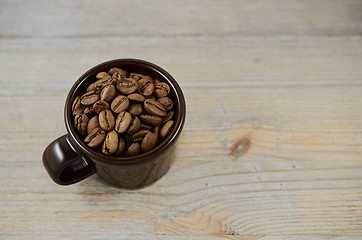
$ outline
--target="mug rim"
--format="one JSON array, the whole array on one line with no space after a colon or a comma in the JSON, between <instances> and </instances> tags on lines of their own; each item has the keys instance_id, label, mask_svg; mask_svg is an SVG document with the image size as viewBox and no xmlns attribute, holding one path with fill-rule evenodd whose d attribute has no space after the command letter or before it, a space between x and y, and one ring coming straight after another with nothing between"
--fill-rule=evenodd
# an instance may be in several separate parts
<instances>
[{"instance_id":1,"label":"mug rim","mask_svg":"<svg viewBox=\"0 0 362 240\"><path fill-rule=\"evenodd\" d=\"M65 102L64 115L66 129L73 143L87 156L94 160L105 163L120 165L128 165L145 162L156 157L161 154L173 145L182 131L186 115L186 105L183 93L180 87L176 81L167 71L153 63L144 60L131 58L122 58L120 59L116 59L103 62L93 67L80 76L76 82L73 85L69 92ZM175 111L174 127L165 139L162 140L160 144L150 151L134 156L110 156L97 152L86 145L77 132L73 123L72 104L75 98L75 93L90 76L108 68L116 64L118 68L122 68L122 64L126 64L139 65L147 68L151 71L155 72L161 75L165 81L169 83L174 92L174 105L177 105L178 112Z\"/></svg>"}]
</instances>

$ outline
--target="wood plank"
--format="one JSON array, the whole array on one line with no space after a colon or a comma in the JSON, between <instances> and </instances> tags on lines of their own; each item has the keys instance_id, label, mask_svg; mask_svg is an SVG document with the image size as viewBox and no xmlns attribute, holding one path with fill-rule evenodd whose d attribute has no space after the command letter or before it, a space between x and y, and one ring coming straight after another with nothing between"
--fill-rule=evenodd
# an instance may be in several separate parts
<instances>
[{"instance_id":1,"label":"wood plank","mask_svg":"<svg viewBox=\"0 0 362 240\"><path fill-rule=\"evenodd\" d=\"M111 1L44 1L5 0L0 2L0 103L0 213L0 239L11 239L228 239L359 239L362 234L362 67L362 1L356 1L237 1ZM152 186L138 190L127 190L110 187L95 175L73 186L59 186L51 181L41 163L42 152L51 141L64 134L63 109L66 96L74 81L89 68L106 60L126 57L145 59L160 65L175 77L183 89L187 103L187 119L176 149L176 161L168 173Z\"/></svg>"},{"instance_id":2,"label":"wood plank","mask_svg":"<svg viewBox=\"0 0 362 240\"><path fill-rule=\"evenodd\" d=\"M197 39L189 37L177 39L171 39L155 37L150 39L142 38L135 42L136 38L111 38L101 41L94 39L0 39L0 69L2 76L0 83L4 83L0 91L0 96L18 96L20 87L22 95L59 96L65 97L72 85L79 76L90 68L106 60L129 57L144 59L156 63L171 73L177 80L183 89L186 95L258 95L283 95L287 94L292 96L321 95L354 95L359 96L361 91L361 67L362 44L359 37L339 37L329 38L325 37L280 39L281 38L231 38L227 40L219 37L201 37ZM14 73L19 71L19 66L27 66L21 68L22 75L27 77L25 82L22 77L15 77ZM208 91L199 91L203 89Z\"/></svg>"},{"instance_id":3,"label":"wood plank","mask_svg":"<svg viewBox=\"0 0 362 240\"><path fill-rule=\"evenodd\" d=\"M95 38L106 36L182 36L186 35L197 36L202 35L211 36L215 35L224 36L236 35L257 36L288 35L307 36L325 36L360 35L362 31L361 16L362 2L353 0L342 1L334 0L328 0L312 1L308 0L287 2L274 0L270 1L255 0L240 1L236 0L226 1L208 1L204 0L192 1L163 1L159 0L147 1L116 1L108 0L100 2L95 0L89 1L68 1L56 2L41 0L32 1L16 0L2 0L0 4L0 9L3 9L0 15L0 22L6 22L0 26L1 37L6 38L70 38L74 37Z\"/></svg>"},{"instance_id":4,"label":"wood plank","mask_svg":"<svg viewBox=\"0 0 362 240\"><path fill-rule=\"evenodd\" d=\"M225 105L224 109L228 116L209 112L211 107L207 97L190 97L190 102L198 103L188 107L191 118L186 125L178 146L177 162L170 172L153 186L136 192L108 188L95 177L73 187L63 188L53 185L40 164L40 152L49 141L61 133L57 126L62 125L61 110L51 111L52 105L46 104L52 99L56 99L56 105L62 106L63 99L46 97L20 98L10 104L1 104L10 108L21 108L24 115L41 121L23 121L24 130L3 132L1 146L9 160L3 160L2 177L2 200L5 219L18 218L18 222L5 222L5 231L12 229L29 232L17 224L28 218L37 223L51 214L53 221L61 220L64 230L70 226L61 219L69 218L94 224L101 216L107 227L133 219L129 224L138 225L129 234L146 230L158 233L233 234L250 235L297 234L302 231L306 234L320 233L327 234L332 230L337 234L348 232L355 234L360 233L361 191L361 151L359 147L361 140L360 112L356 111L361 99L356 97L353 106L353 98L329 98L327 102L320 98L312 99L319 104L311 105L309 99L286 97L232 97L223 100L227 103L247 101L250 111L246 111L234 104ZM237 158L230 155L230 147L239 136L250 136L251 146L248 152ZM309 111L300 112L301 119L293 116L298 105L303 109L307 106L313 106ZM57 226L51 226L42 234L56 236ZM268 117L254 119L248 112ZM6 123L11 124L12 115L6 115L4 119ZM35 118L30 114L46 115L47 119ZM36 105L37 109L27 107L23 102ZM14 133L20 137L25 131L25 138L10 137ZM28 169L24 178L19 169ZM55 124L50 124L48 119L58 119ZM35 134L37 141L33 143L31 134ZM19 151L26 158L18 158ZM242 115L247 120L237 121ZM50 202L49 208L41 208ZM13 160L17 162L18 166L12 165ZM351 114L359 118L350 119ZM322 108L322 114L315 112ZM213 116L213 121L206 121ZM11 126L4 125L6 130Z\"/></svg>"}]
</instances>

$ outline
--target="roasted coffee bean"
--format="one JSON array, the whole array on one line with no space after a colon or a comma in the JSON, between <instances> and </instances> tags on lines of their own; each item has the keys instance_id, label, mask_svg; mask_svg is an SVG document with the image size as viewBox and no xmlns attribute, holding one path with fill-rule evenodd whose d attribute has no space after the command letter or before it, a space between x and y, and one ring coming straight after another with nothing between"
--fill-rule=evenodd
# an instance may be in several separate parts
<instances>
[{"instance_id":1,"label":"roasted coffee bean","mask_svg":"<svg viewBox=\"0 0 362 240\"><path fill-rule=\"evenodd\" d=\"M156 100L156 97L152 95L150 96L146 99L152 100Z\"/></svg>"},{"instance_id":2,"label":"roasted coffee bean","mask_svg":"<svg viewBox=\"0 0 362 240\"><path fill-rule=\"evenodd\" d=\"M118 147L115 154L118 155L122 154L123 151L125 147L125 143L124 139L120 136L119 135L118 142Z\"/></svg>"},{"instance_id":3,"label":"roasted coffee bean","mask_svg":"<svg viewBox=\"0 0 362 240\"><path fill-rule=\"evenodd\" d=\"M96 90L96 83L95 82L93 83L87 87L86 92L91 92Z\"/></svg>"},{"instance_id":4,"label":"roasted coffee bean","mask_svg":"<svg viewBox=\"0 0 362 240\"><path fill-rule=\"evenodd\" d=\"M105 131L100 128L94 128L87 136L84 141L89 147L94 148L95 148L101 145L106 135Z\"/></svg>"},{"instance_id":5,"label":"roasted coffee bean","mask_svg":"<svg viewBox=\"0 0 362 240\"><path fill-rule=\"evenodd\" d=\"M144 102L145 98L144 96L138 93L133 93L127 96L130 101L133 102L141 103Z\"/></svg>"},{"instance_id":6,"label":"roasted coffee bean","mask_svg":"<svg viewBox=\"0 0 362 240\"><path fill-rule=\"evenodd\" d=\"M84 140L89 147L94 148L106 155L133 156L149 151L155 148L160 141L169 135L175 124L173 119L175 114L173 99L169 97L171 89L167 83L158 80L146 75L135 73L129 73L119 68L112 68L108 72L104 71L97 74L93 83L88 86L84 94L75 98L72 105L72 113L74 117L74 123L77 130L81 135L87 135Z\"/></svg>"},{"instance_id":7,"label":"roasted coffee bean","mask_svg":"<svg viewBox=\"0 0 362 240\"><path fill-rule=\"evenodd\" d=\"M142 141L144 137L149 131L150 130L142 129L136 132L136 133L132 135L132 140L133 142Z\"/></svg>"},{"instance_id":8,"label":"roasted coffee bean","mask_svg":"<svg viewBox=\"0 0 362 240\"><path fill-rule=\"evenodd\" d=\"M95 91L92 91L88 92L81 96L81 104L86 105L91 105L95 103L99 98L99 96Z\"/></svg>"},{"instance_id":9,"label":"roasted coffee bean","mask_svg":"<svg viewBox=\"0 0 362 240\"><path fill-rule=\"evenodd\" d=\"M111 76L110 75L109 73L105 72L99 72L96 76L97 79L101 79L107 77Z\"/></svg>"},{"instance_id":10,"label":"roasted coffee bean","mask_svg":"<svg viewBox=\"0 0 362 240\"><path fill-rule=\"evenodd\" d=\"M170 87L167 83L163 82L158 82L160 83L155 84L155 91L154 89L155 96L160 97L166 97L170 92Z\"/></svg>"},{"instance_id":11,"label":"roasted coffee bean","mask_svg":"<svg viewBox=\"0 0 362 240\"><path fill-rule=\"evenodd\" d=\"M118 133L125 133L128 129L132 120L132 117L130 113L125 111L124 111L120 113L119 114L116 120L115 129Z\"/></svg>"},{"instance_id":12,"label":"roasted coffee bean","mask_svg":"<svg viewBox=\"0 0 362 240\"><path fill-rule=\"evenodd\" d=\"M128 109L129 105L129 100L126 96L122 95L118 96L112 101L111 106L111 110L115 113L119 113Z\"/></svg>"},{"instance_id":13,"label":"roasted coffee bean","mask_svg":"<svg viewBox=\"0 0 362 240\"><path fill-rule=\"evenodd\" d=\"M172 110L166 113L168 114L162 119L162 123L164 123L172 119L173 119L174 115L174 111Z\"/></svg>"},{"instance_id":14,"label":"roasted coffee bean","mask_svg":"<svg viewBox=\"0 0 362 240\"><path fill-rule=\"evenodd\" d=\"M144 137L142 141L141 146L142 150L146 152L154 148L158 141L159 128L157 126L154 132L148 132Z\"/></svg>"},{"instance_id":15,"label":"roasted coffee bean","mask_svg":"<svg viewBox=\"0 0 362 240\"><path fill-rule=\"evenodd\" d=\"M127 134L131 135L138 131L140 129L141 123L138 117L134 117L131 122L129 128L127 132Z\"/></svg>"},{"instance_id":16,"label":"roasted coffee bean","mask_svg":"<svg viewBox=\"0 0 362 240\"><path fill-rule=\"evenodd\" d=\"M130 73L130 78L136 79L138 81L141 79L148 79L152 80L153 79L149 76L135 73Z\"/></svg>"},{"instance_id":17,"label":"roasted coffee bean","mask_svg":"<svg viewBox=\"0 0 362 240\"><path fill-rule=\"evenodd\" d=\"M140 119L142 122L143 123L151 125L156 126L160 124L161 124L162 120L162 118L158 116L148 115L139 115Z\"/></svg>"},{"instance_id":18,"label":"roasted coffee bean","mask_svg":"<svg viewBox=\"0 0 362 240\"><path fill-rule=\"evenodd\" d=\"M154 89L154 84L153 84L151 79L143 78L142 79L138 81L138 89L139 93L140 93L145 96L149 96L153 93Z\"/></svg>"},{"instance_id":19,"label":"roasted coffee bean","mask_svg":"<svg viewBox=\"0 0 362 240\"><path fill-rule=\"evenodd\" d=\"M137 81L135 79L129 78L124 78L126 79L121 79L121 80L117 82L117 89L121 92L119 93L126 94L130 94L136 91L138 87L137 86Z\"/></svg>"},{"instance_id":20,"label":"roasted coffee bean","mask_svg":"<svg viewBox=\"0 0 362 240\"><path fill-rule=\"evenodd\" d=\"M89 134L94 128L98 128L99 126L99 117L97 116L95 116L91 118L88 122L87 129L87 133Z\"/></svg>"},{"instance_id":21,"label":"roasted coffee bean","mask_svg":"<svg viewBox=\"0 0 362 240\"><path fill-rule=\"evenodd\" d=\"M128 75L128 72L119 68L112 68L107 72L111 75L112 75L116 73L119 73L125 77L129 76Z\"/></svg>"},{"instance_id":22,"label":"roasted coffee bean","mask_svg":"<svg viewBox=\"0 0 362 240\"><path fill-rule=\"evenodd\" d=\"M109 110L110 109L109 105L106 101L100 100L96 102L93 105L93 109L98 115L101 111L105 110Z\"/></svg>"},{"instance_id":23,"label":"roasted coffee bean","mask_svg":"<svg viewBox=\"0 0 362 240\"><path fill-rule=\"evenodd\" d=\"M146 99L144 102L144 108L149 114L158 116L162 117L166 116L167 113L166 110L162 104L154 100Z\"/></svg>"},{"instance_id":24,"label":"roasted coffee bean","mask_svg":"<svg viewBox=\"0 0 362 240\"><path fill-rule=\"evenodd\" d=\"M116 89L114 85L109 85L105 86L102 90L100 94L100 99L106 101L106 102L110 102L115 98L116 94Z\"/></svg>"},{"instance_id":25,"label":"roasted coffee bean","mask_svg":"<svg viewBox=\"0 0 362 240\"><path fill-rule=\"evenodd\" d=\"M163 105L166 109L168 111L170 111L173 107L173 102L170 98L166 97L161 97L163 98L159 98L157 101Z\"/></svg>"},{"instance_id":26,"label":"roasted coffee bean","mask_svg":"<svg viewBox=\"0 0 362 240\"><path fill-rule=\"evenodd\" d=\"M118 72L117 72L113 74L112 77L116 82L120 81L122 79L126 78L126 75L124 75Z\"/></svg>"},{"instance_id":27,"label":"roasted coffee bean","mask_svg":"<svg viewBox=\"0 0 362 240\"><path fill-rule=\"evenodd\" d=\"M117 132L113 130L107 134L102 147L102 152L107 155L109 155L115 153L117 150L119 145L118 142L118 136Z\"/></svg>"},{"instance_id":28,"label":"roasted coffee bean","mask_svg":"<svg viewBox=\"0 0 362 240\"><path fill-rule=\"evenodd\" d=\"M106 131L109 131L113 129L115 125L115 120L113 114L110 110L103 110L105 111L101 111L99 115L99 124L102 129Z\"/></svg>"},{"instance_id":29,"label":"roasted coffee bean","mask_svg":"<svg viewBox=\"0 0 362 240\"><path fill-rule=\"evenodd\" d=\"M79 95L74 101L72 105L72 114L75 115L83 113L85 108L81 103L81 99Z\"/></svg>"},{"instance_id":30,"label":"roasted coffee bean","mask_svg":"<svg viewBox=\"0 0 362 240\"><path fill-rule=\"evenodd\" d=\"M130 72L129 77L134 79L138 81L139 80L143 77L141 76L143 75L135 73L131 73Z\"/></svg>"},{"instance_id":31,"label":"roasted coffee bean","mask_svg":"<svg viewBox=\"0 0 362 240\"><path fill-rule=\"evenodd\" d=\"M144 125L141 121L141 127L139 128L144 129L151 131L153 127L145 124Z\"/></svg>"},{"instance_id":32,"label":"roasted coffee bean","mask_svg":"<svg viewBox=\"0 0 362 240\"><path fill-rule=\"evenodd\" d=\"M134 104L130 105L130 106L128 110L132 116L137 116L141 114L143 110L141 104Z\"/></svg>"},{"instance_id":33,"label":"roasted coffee bean","mask_svg":"<svg viewBox=\"0 0 362 240\"><path fill-rule=\"evenodd\" d=\"M83 113L87 115L89 118L93 117L96 113L93 108L93 106L87 106L84 111Z\"/></svg>"},{"instance_id":34,"label":"roasted coffee bean","mask_svg":"<svg viewBox=\"0 0 362 240\"><path fill-rule=\"evenodd\" d=\"M85 114L79 114L75 116L74 120L74 124L79 134L84 135L87 133L87 126L89 119L87 115Z\"/></svg>"},{"instance_id":35,"label":"roasted coffee bean","mask_svg":"<svg viewBox=\"0 0 362 240\"><path fill-rule=\"evenodd\" d=\"M127 156L133 156L139 154L141 150L140 143L138 142L133 142L128 148L125 154Z\"/></svg>"},{"instance_id":36,"label":"roasted coffee bean","mask_svg":"<svg viewBox=\"0 0 362 240\"><path fill-rule=\"evenodd\" d=\"M162 128L161 129L160 134L161 138L165 138L167 136L171 129L174 123L174 122L175 121L171 120L167 122L166 122Z\"/></svg>"},{"instance_id":37,"label":"roasted coffee bean","mask_svg":"<svg viewBox=\"0 0 362 240\"><path fill-rule=\"evenodd\" d=\"M93 83L87 88L86 92L94 91L98 93L106 86L112 84L113 81L111 77L109 76L107 76Z\"/></svg>"}]
</instances>

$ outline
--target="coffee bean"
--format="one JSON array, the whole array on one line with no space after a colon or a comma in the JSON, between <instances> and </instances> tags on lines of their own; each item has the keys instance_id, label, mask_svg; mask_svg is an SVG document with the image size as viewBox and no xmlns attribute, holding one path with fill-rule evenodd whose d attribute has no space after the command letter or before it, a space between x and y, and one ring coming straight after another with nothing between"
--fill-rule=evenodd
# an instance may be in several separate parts
<instances>
[{"instance_id":1,"label":"coffee bean","mask_svg":"<svg viewBox=\"0 0 362 240\"><path fill-rule=\"evenodd\" d=\"M103 110L105 111L101 111L99 115L99 124L102 129L106 131L109 131L113 129L115 125L115 120L113 114L110 110Z\"/></svg>"},{"instance_id":2,"label":"coffee bean","mask_svg":"<svg viewBox=\"0 0 362 240\"><path fill-rule=\"evenodd\" d=\"M142 129L136 132L136 133L132 135L132 140L133 142L142 141L144 137L149 131L150 130Z\"/></svg>"},{"instance_id":3,"label":"coffee bean","mask_svg":"<svg viewBox=\"0 0 362 240\"><path fill-rule=\"evenodd\" d=\"M92 91L88 92L81 96L81 103L84 105L91 105L95 103L99 98L99 96L95 91Z\"/></svg>"},{"instance_id":4,"label":"coffee bean","mask_svg":"<svg viewBox=\"0 0 362 240\"><path fill-rule=\"evenodd\" d=\"M93 108L93 106L87 106L84 111L84 115L85 113L88 117L92 118L90 117L93 117L96 113Z\"/></svg>"},{"instance_id":5,"label":"coffee bean","mask_svg":"<svg viewBox=\"0 0 362 240\"><path fill-rule=\"evenodd\" d=\"M106 72L106 71L99 72L95 77L95 81L87 87L84 94L75 98L72 104L72 113L74 117L74 126L81 135L87 135L83 141L90 147L94 148L105 155L134 156L154 149L160 141L168 136L173 128L175 111L173 109L173 99L169 96L171 89L167 82L163 82L146 75L135 73L131 73L115 67Z\"/></svg>"},{"instance_id":6,"label":"coffee bean","mask_svg":"<svg viewBox=\"0 0 362 240\"><path fill-rule=\"evenodd\" d=\"M166 97L170 92L170 87L167 83L163 82L158 82L160 83L155 84L155 88L154 92L157 97Z\"/></svg>"},{"instance_id":7,"label":"coffee bean","mask_svg":"<svg viewBox=\"0 0 362 240\"><path fill-rule=\"evenodd\" d=\"M156 100L156 97L152 95L150 96L146 99L152 100Z\"/></svg>"},{"instance_id":8,"label":"coffee bean","mask_svg":"<svg viewBox=\"0 0 362 240\"><path fill-rule=\"evenodd\" d=\"M128 129L132 120L132 117L130 113L125 111L124 111L120 113L119 114L116 120L115 129L118 133L125 133Z\"/></svg>"},{"instance_id":9,"label":"coffee bean","mask_svg":"<svg viewBox=\"0 0 362 240\"><path fill-rule=\"evenodd\" d=\"M128 109L129 105L129 100L126 96L122 95L118 96L112 101L111 106L111 110L115 113L119 113Z\"/></svg>"},{"instance_id":10,"label":"coffee bean","mask_svg":"<svg viewBox=\"0 0 362 240\"><path fill-rule=\"evenodd\" d=\"M144 102L145 98L144 96L138 93L133 93L127 96L130 101L133 102L141 103Z\"/></svg>"},{"instance_id":11,"label":"coffee bean","mask_svg":"<svg viewBox=\"0 0 362 240\"><path fill-rule=\"evenodd\" d=\"M101 111L105 110L109 110L110 109L109 105L106 101L100 100L96 102L93 105L93 109L98 115Z\"/></svg>"},{"instance_id":12,"label":"coffee bean","mask_svg":"<svg viewBox=\"0 0 362 240\"><path fill-rule=\"evenodd\" d=\"M115 154L118 155L122 154L123 151L125 147L125 143L124 139L120 136L119 135L118 142L118 147Z\"/></svg>"},{"instance_id":13,"label":"coffee bean","mask_svg":"<svg viewBox=\"0 0 362 240\"><path fill-rule=\"evenodd\" d=\"M162 123L164 123L172 119L173 119L174 115L174 111L172 110L166 113L168 114L162 119Z\"/></svg>"},{"instance_id":14,"label":"coffee bean","mask_svg":"<svg viewBox=\"0 0 362 240\"><path fill-rule=\"evenodd\" d=\"M156 126L160 124L161 124L162 120L162 118L157 116L149 115L140 115L140 119L142 122L143 123L151 125Z\"/></svg>"},{"instance_id":15,"label":"coffee bean","mask_svg":"<svg viewBox=\"0 0 362 240\"><path fill-rule=\"evenodd\" d=\"M81 99L79 95L74 101L72 105L72 115L75 115L83 113L85 108L81 103Z\"/></svg>"},{"instance_id":16,"label":"coffee bean","mask_svg":"<svg viewBox=\"0 0 362 240\"><path fill-rule=\"evenodd\" d=\"M109 73L105 72L99 72L96 76L97 79L101 79L105 77L109 77L111 75Z\"/></svg>"},{"instance_id":17,"label":"coffee bean","mask_svg":"<svg viewBox=\"0 0 362 240\"><path fill-rule=\"evenodd\" d=\"M135 73L130 73L130 78L132 78L138 81L141 79L148 79L152 80L153 79L149 76Z\"/></svg>"},{"instance_id":18,"label":"coffee bean","mask_svg":"<svg viewBox=\"0 0 362 240\"><path fill-rule=\"evenodd\" d=\"M142 150L146 152L154 148L158 141L159 128L157 126L154 132L148 132L144 137L142 141L141 146Z\"/></svg>"},{"instance_id":19,"label":"coffee bean","mask_svg":"<svg viewBox=\"0 0 362 240\"><path fill-rule=\"evenodd\" d=\"M96 86L95 83L93 83L87 87L86 92L91 92L96 90Z\"/></svg>"},{"instance_id":20,"label":"coffee bean","mask_svg":"<svg viewBox=\"0 0 362 240\"><path fill-rule=\"evenodd\" d=\"M114 67L116 68L112 68L107 72L111 75L112 75L116 73L119 73L125 77L129 76L128 75L128 72L119 68Z\"/></svg>"},{"instance_id":21,"label":"coffee bean","mask_svg":"<svg viewBox=\"0 0 362 240\"><path fill-rule=\"evenodd\" d=\"M105 131L100 128L94 128L87 136L84 141L89 147L94 148L95 148L101 145L104 139L106 134Z\"/></svg>"},{"instance_id":22,"label":"coffee bean","mask_svg":"<svg viewBox=\"0 0 362 240\"><path fill-rule=\"evenodd\" d=\"M98 93L106 86L112 84L113 82L112 78L109 76L107 76L95 82L90 85L89 86L86 90L86 92L94 91Z\"/></svg>"},{"instance_id":23,"label":"coffee bean","mask_svg":"<svg viewBox=\"0 0 362 240\"><path fill-rule=\"evenodd\" d=\"M116 94L116 89L114 85L109 85L105 86L102 90L100 94L100 99L106 101L106 102L110 102L115 98Z\"/></svg>"},{"instance_id":24,"label":"coffee bean","mask_svg":"<svg viewBox=\"0 0 362 240\"><path fill-rule=\"evenodd\" d=\"M157 101L163 105L166 109L168 111L170 111L173 107L173 102L170 98L166 97L161 97L163 98L159 98Z\"/></svg>"},{"instance_id":25,"label":"coffee bean","mask_svg":"<svg viewBox=\"0 0 362 240\"><path fill-rule=\"evenodd\" d=\"M149 96L153 93L154 89L154 83L153 85L152 80L146 78L142 78L142 79L138 81L138 90L141 94L145 96Z\"/></svg>"},{"instance_id":26,"label":"coffee bean","mask_svg":"<svg viewBox=\"0 0 362 240\"><path fill-rule=\"evenodd\" d=\"M95 116L91 118L88 122L87 129L87 133L89 134L94 128L98 128L99 126L99 117L97 116Z\"/></svg>"},{"instance_id":27,"label":"coffee bean","mask_svg":"<svg viewBox=\"0 0 362 240\"><path fill-rule=\"evenodd\" d=\"M137 116L141 114L143 110L141 104L133 104L131 105L130 106L128 110L129 112L132 116Z\"/></svg>"},{"instance_id":28,"label":"coffee bean","mask_svg":"<svg viewBox=\"0 0 362 240\"><path fill-rule=\"evenodd\" d=\"M131 135L138 131L140 129L141 123L138 117L134 117L131 122L129 128L127 132L127 134Z\"/></svg>"},{"instance_id":29,"label":"coffee bean","mask_svg":"<svg viewBox=\"0 0 362 240\"><path fill-rule=\"evenodd\" d=\"M126 78L126 75L122 74L118 72L117 72L112 75L112 79L113 79L117 82L121 80L122 79Z\"/></svg>"},{"instance_id":30,"label":"coffee bean","mask_svg":"<svg viewBox=\"0 0 362 240\"><path fill-rule=\"evenodd\" d=\"M112 154L116 152L119 146L118 141L118 136L117 132L113 130L114 131L109 132L106 136L105 140L104 140L102 148L102 152L107 155L108 155Z\"/></svg>"},{"instance_id":31,"label":"coffee bean","mask_svg":"<svg viewBox=\"0 0 362 240\"><path fill-rule=\"evenodd\" d=\"M146 99L144 102L144 108L149 114L158 116L163 117L167 115L166 110L162 104L154 100Z\"/></svg>"},{"instance_id":32,"label":"coffee bean","mask_svg":"<svg viewBox=\"0 0 362 240\"><path fill-rule=\"evenodd\" d=\"M126 152L125 155L128 156L133 156L139 154L141 150L140 143L138 142L133 142L129 147Z\"/></svg>"},{"instance_id":33,"label":"coffee bean","mask_svg":"<svg viewBox=\"0 0 362 240\"><path fill-rule=\"evenodd\" d=\"M89 119L87 115L85 114L79 114L75 116L74 120L74 124L79 134L84 135L87 133L87 126Z\"/></svg>"},{"instance_id":34,"label":"coffee bean","mask_svg":"<svg viewBox=\"0 0 362 240\"><path fill-rule=\"evenodd\" d=\"M165 138L167 136L171 129L174 123L174 121L173 120L169 120L169 121L165 123L163 127L161 129L160 134L161 138Z\"/></svg>"},{"instance_id":35,"label":"coffee bean","mask_svg":"<svg viewBox=\"0 0 362 240\"><path fill-rule=\"evenodd\" d=\"M117 89L121 92L119 93L126 94L130 94L136 91L138 87L137 86L137 81L135 79L129 78L124 78L126 79L121 79L121 80L117 82Z\"/></svg>"},{"instance_id":36,"label":"coffee bean","mask_svg":"<svg viewBox=\"0 0 362 240\"><path fill-rule=\"evenodd\" d=\"M151 131L152 130L152 126L151 126L141 123L141 127L139 128L144 129Z\"/></svg>"}]
</instances>

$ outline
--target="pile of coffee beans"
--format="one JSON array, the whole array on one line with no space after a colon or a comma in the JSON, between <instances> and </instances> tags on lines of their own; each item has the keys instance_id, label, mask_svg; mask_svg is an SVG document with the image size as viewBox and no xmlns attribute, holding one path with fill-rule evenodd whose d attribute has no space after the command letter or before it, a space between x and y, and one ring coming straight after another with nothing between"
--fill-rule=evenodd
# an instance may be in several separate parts
<instances>
[{"instance_id":1,"label":"pile of coffee beans","mask_svg":"<svg viewBox=\"0 0 362 240\"><path fill-rule=\"evenodd\" d=\"M99 72L96 76L95 82L89 85L83 95L76 97L72 105L72 113L74 117L74 124L79 134L83 136L85 142L89 147L97 150L106 155L132 156L149 151L156 147L160 141L168 135L174 124L173 118L175 113L173 109L173 101L168 97L170 92L170 87L167 83L154 79L149 76L136 73L130 73L119 68L113 68L106 72Z\"/></svg>"}]
</instances>

